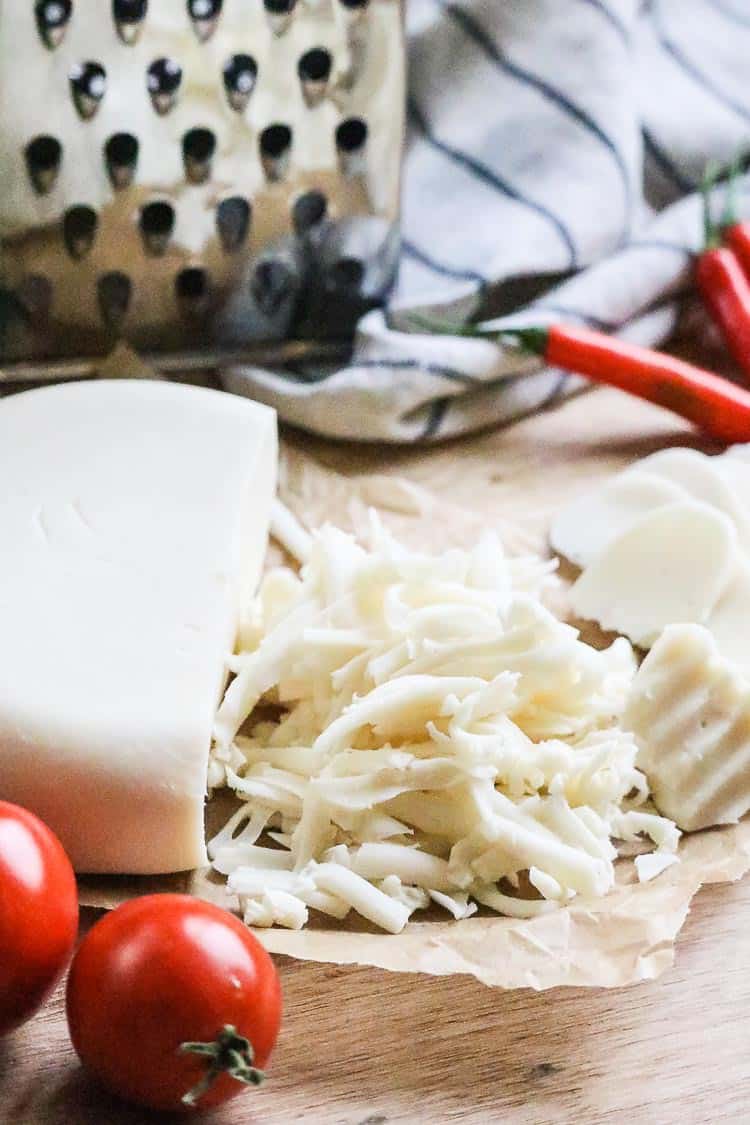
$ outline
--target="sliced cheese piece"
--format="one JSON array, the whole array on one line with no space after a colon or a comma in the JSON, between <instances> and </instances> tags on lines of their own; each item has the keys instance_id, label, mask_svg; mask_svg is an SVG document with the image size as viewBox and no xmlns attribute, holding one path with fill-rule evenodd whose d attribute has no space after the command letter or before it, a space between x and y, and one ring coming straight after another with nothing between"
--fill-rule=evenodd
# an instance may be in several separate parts
<instances>
[{"instance_id":1,"label":"sliced cheese piece","mask_svg":"<svg viewBox=\"0 0 750 1125\"><path fill-rule=\"evenodd\" d=\"M657 808L684 829L690 831L720 824L733 823L750 810L750 685L731 662L722 657L709 631L697 625L675 625L665 630L642 665L633 684L622 724L636 735L639 744L638 765L646 773Z\"/></svg>"},{"instance_id":2,"label":"sliced cheese piece","mask_svg":"<svg viewBox=\"0 0 750 1125\"><path fill-rule=\"evenodd\" d=\"M273 410L210 390L158 382L118 381L59 385L0 400L0 584L0 797L32 808L55 829L78 871L152 873L189 869L206 861L203 811L211 730L238 624L240 603L251 594L261 571L275 485L276 424Z\"/></svg>"},{"instance_id":3,"label":"sliced cheese piece","mask_svg":"<svg viewBox=\"0 0 750 1125\"><path fill-rule=\"evenodd\" d=\"M643 459L626 472L625 476L638 472L660 477L682 488L690 497L708 504L725 513L735 524L741 541L746 548L750 548L750 521L747 508L736 488L737 475L733 478L722 469L722 458L709 456L691 448L673 448L660 451Z\"/></svg>"},{"instance_id":4,"label":"sliced cheese piece","mask_svg":"<svg viewBox=\"0 0 750 1125\"><path fill-rule=\"evenodd\" d=\"M734 576L706 621L706 627L714 638L723 657L737 664L740 669L750 674L750 563L744 556L738 563Z\"/></svg>"},{"instance_id":5,"label":"sliced cheese piece","mask_svg":"<svg viewBox=\"0 0 750 1125\"><path fill-rule=\"evenodd\" d=\"M550 542L555 551L580 567L588 566L608 545L639 520L644 514L687 497L686 491L679 485L657 475L633 470L613 477L602 486L576 499L561 510L553 521L550 530Z\"/></svg>"},{"instance_id":6,"label":"sliced cheese piece","mask_svg":"<svg viewBox=\"0 0 750 1125\"><path fill-rule=\"evenodd\" d=\"M625 634L637 645L649 647L667 624L689 622L703 623L707 620L730 581L736 564L737 540L736 529L727 516L707 505L696 501L683 501L649 512L607 547L578 578L571 591L571 604L578 617L596 621L605 629Z\"/></svg>"},{"instance_id":7,"label":"sliced cheese piece","mask_svg":"<svg viewBox=\"0 0 750 1125\"><path fill-rule=\"evenodd\" d=\"M732 491L737 501L747 516L750 516L750 456L739 456L733 453L733 449L727 451L711 460L715 468ZM737 448L746 449L742 446Z\"/></svg>"}]
</instances>

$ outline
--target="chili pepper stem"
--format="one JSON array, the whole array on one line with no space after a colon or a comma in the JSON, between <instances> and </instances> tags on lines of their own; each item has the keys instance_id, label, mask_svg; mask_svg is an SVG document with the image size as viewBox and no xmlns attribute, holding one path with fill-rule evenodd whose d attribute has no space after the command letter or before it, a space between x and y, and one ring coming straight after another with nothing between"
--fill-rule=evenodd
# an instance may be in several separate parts
<instances>
[{"instance_id":1,"label":"chili pepper stem","mask_svg":"<svg viewBox=\"0 0 750 1125\"><path fill-rule=\"evenodd\" d=\"M548 329L540 327L502 329L495 334L503 341L508 341L517 345L525 351L538 356L544 356L547 350L549 339L549 333Z\"/></svg>"},{"instance_id":2,"label":"chili pepper stem","mask_svg":"<svg viewBox=\"0 0 750 1125\"><path fill-rule=\"evenodd\" d=\"M413 327L432 335L442 335L474 337L484 337L490 334L478 326L470 324L459 324L434 317L423 315L419 313L409 313L408 320ZM492 332L493 336L497 334Z\"/></svg>"},{"instance_id":3,"label":"chili pepper stem","mask_svg":"<svg viewBox=\"0 0 750 1125\"><path fill-rule=\"evenodd\" d=\"M738 221L738 200L737 183L743 164L743 154L739 151L732 160L729 171L728 187L720 225L723 232Z\"/></svg>"},{"instance_id":4,"label":"chili pepper stem","mask_svg":"<svg viewBox=\"0 0 750 1125\"><path fill-rule=\"evenodd\" d=\"M706 166L701 184L704 242L704 250L717 249L721 244L721 238L719 228L713 222L711 214L711 193L714 186L720 169L716 162L710 161Z\"/></svg>"},{"instance_id":5,"label":"chili pepper stem","mask_svg":"<svg viewBox=\"0 0 750 1125\"><path fill-rule=\"evenodd\" d=\"M549 338L549 329L536 326L512 328L488 328L470 324L458 326L441 320L412 313L409 319L413 325L433 334L444 335L456 335L505 343L510 343L519 347L525 352L535 355L543 356L546 350Z\"/></svg>"},{"instance_id":6,"label":"chili pepper stem","mask_svg":"<svg viewBox=\"0 0 750 1125\"><path fill-rule=\"evenodd\" d=\"M210 1061L202 1078L182 1098L183 1105L193 1107L211 1088L219 1076L223 1073L246 1085L260 1085L265 1077L264 1073L253 1066L254 1053L250 1041L237 1033L236 1029L231 1025L225 1025L213 1042L183 1042L178 1049L178 1053L199 1055Z\"/></svg>"}]
</instances>

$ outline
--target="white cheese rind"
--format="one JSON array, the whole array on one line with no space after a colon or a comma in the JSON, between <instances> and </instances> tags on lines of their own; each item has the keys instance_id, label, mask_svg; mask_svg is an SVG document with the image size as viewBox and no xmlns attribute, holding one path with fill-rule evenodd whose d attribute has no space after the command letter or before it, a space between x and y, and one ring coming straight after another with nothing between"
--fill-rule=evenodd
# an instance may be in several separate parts
<instances>
[{"instance_id":1,"label":"white cheese rind","mask_svg":"<svg viewBox=\"0 0 750 1125\"><path fill-rule=\"evenodd\" d=\"M263 560L276 474L276 421L272 410L207 389L146 381L117 381L52 386L0 401L0 476L6 483L0 501L0 797L33 808L58 833L77 871L155 873L188 869L205 862L203 810L212 723L226 677L226 657L235 644L241 605L257 583Z\"/></svg>"}]
</instances>

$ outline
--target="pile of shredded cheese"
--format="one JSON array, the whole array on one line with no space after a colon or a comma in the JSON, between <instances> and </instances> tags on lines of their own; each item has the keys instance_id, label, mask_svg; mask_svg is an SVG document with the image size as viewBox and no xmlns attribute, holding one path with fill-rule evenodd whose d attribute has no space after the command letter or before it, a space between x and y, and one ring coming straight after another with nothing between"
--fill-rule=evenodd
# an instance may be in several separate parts
<instances>
[{"instance_id":1,"label":"pile of shredded cheese","mask_svg":"<svg viewBox=\"0 0 750 1125\"><path fill-rule=\"evenodd\" d=\"M457 919L469 917L480 904L507 916L527 917L558 908L578 896L603 896L613 887L617 841L647 837L654 854L638 856L639 876L649 879L674 861L679 834L673 823L650 810L646 778L637 768L635 739L617 725L636 666L630 644L622 638L605 651L594 650L545 608L541 597L553 582L553 565L536 558L509 559L495 536L487 534L473 549L427 555L401 547L371 514L367 546L329 525L311 537L277 512L276 528L305 560L300 575L285 567L268 572L230 668L235 674L217 716L209 779L211 786L229 785L245 803L208 847L213 864L239 898L248 925L303 927L311 909L342 919L352 909L390 933L400 932L413 912L437 902Z\"/></svg>"}]
</instances>

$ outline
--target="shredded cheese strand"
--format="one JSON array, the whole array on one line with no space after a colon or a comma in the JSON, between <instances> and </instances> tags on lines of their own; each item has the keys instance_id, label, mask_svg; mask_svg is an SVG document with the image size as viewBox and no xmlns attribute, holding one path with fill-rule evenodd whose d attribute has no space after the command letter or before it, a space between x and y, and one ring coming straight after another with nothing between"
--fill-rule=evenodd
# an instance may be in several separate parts
<instances>
[{"instance_id":1,"label":"shredded cheese strand","mask_svg":"<svg viewBox=\"0 0 750 1125\"><path fill-rule=\"evenodd\" d=\"M655 861L639 865L645 875L658 874L672 863L680 832L649 808L647 780L637 768L635 739L618 725L636 665L629 643L621 639L604 652L592 649L544 606L542 599L553 579L549 565L537 559L508 560L497 538L486 534L476 547L432 556L408 550L394 540L371 513L367 548L333 527L323 527L306 542L278 516L278 526L304 563L299 577L284 568L267 574L231 665L236 674L218 712L209 777L234 789L245 804L208 848L216 870L226 875L250 925L304 926L311 908L341 919L352 909L388 932L399 932L414 912L434 903L463 919L481 906L514 917L530 918L562 907L578 895L603 896L614 886L615 839L647 838Z\"/></svg>"}]
</instances>

